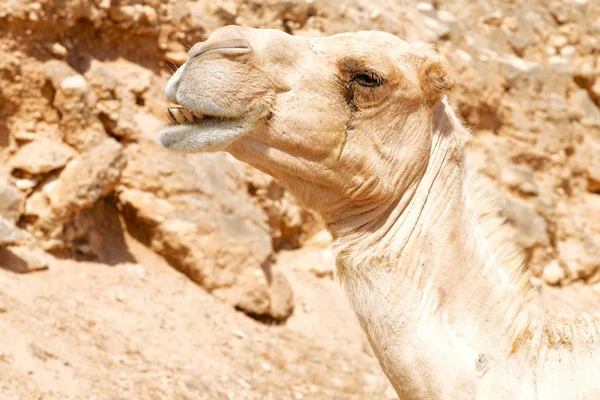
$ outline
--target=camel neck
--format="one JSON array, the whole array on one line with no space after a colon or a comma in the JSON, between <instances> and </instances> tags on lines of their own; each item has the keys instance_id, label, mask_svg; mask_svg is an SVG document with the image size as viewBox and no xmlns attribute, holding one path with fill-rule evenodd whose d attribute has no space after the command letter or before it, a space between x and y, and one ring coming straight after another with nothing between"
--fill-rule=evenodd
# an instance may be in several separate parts
<instances>
[{"instance_id":1,"label":"camel neck","mask_svg":"<svg viewBox=\"0 0 600 400\"><path fill-rule=\"evenodd\" d=\"M437 109L433 129L429 163L419 182L380 215L378 220L347 234L334 233L339 275L361 324L373 346L384 370L392 382L412 382L400 390L422 390L432 383L418 385L423 378L413 375L420 370L456 372L452 385L471 385L476 374L485 373L492 360L510 352L510 337L514 336L515 327L528 317L528 291L519 272L507 271L502 262L511 257L507 252L501 256L491 247L489 225L480 226L485 211L472 210L473 202L477 202L477 192L465 177L464 164L464 139L466 134L446 104ZM437 398L434 392L422 394L426 398ZM452 359L439 359L441 353ZM509 264L519 262L512 259Z\"/></svg>"}]
</instances>

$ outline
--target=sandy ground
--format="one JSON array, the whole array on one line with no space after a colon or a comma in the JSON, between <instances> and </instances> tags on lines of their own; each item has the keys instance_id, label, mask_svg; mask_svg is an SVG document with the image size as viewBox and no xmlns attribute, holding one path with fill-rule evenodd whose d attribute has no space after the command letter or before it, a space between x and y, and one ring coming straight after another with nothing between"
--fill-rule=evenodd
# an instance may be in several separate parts
<instances>
[{"instance_id":1,"label":"sandy ground","mask_svg":"<svg viewBox=\"0 0 600 400\"><path fill-rule=\"evenodd\" d=\"M293 283L297 306L293 315L284 326L269 326L253 320L221 303L138 243L128 238L130 248L137 262L113 266L54 259L48 271L22 275L0 269L0 332L4 333L0 346L0 391L2 399L353 399L376 399L395 398L349 308L338 283L329 276L318 278L308 270L318 263L331 262L326 249L311 248L280 254L279 265Z\"/></svg>"}]
</instances>

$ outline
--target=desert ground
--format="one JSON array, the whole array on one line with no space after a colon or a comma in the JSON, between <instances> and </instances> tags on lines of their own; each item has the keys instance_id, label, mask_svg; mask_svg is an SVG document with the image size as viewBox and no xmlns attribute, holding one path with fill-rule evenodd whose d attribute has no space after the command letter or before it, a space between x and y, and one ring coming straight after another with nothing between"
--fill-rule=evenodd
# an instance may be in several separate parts
<instances>
[{"instance_id":1,"label":"desert ground","mask_svg":"<svg viewBox=\"0 0 600 400\"><path fill-rule=\"evenodd\" d=\"M318 218L272 179L224 154L182 155L167 152L155 143L155 134L165 122L163 88L174 70L186 60L188 49L216 29L229 24L275 29L312 37L359 30L381 29L407 40L431 43L449 62L458 84L449 99L472 132L468 151L503 206L500 212L514 240L523 251L541 298L550 308L592 310L600 306L600 3L590 0L437 1L335 0L11 0L0 2L0 334L0 399L396 399L396 394L386 379L337 282L330 238Z\"/></svg>"}]
</instances>

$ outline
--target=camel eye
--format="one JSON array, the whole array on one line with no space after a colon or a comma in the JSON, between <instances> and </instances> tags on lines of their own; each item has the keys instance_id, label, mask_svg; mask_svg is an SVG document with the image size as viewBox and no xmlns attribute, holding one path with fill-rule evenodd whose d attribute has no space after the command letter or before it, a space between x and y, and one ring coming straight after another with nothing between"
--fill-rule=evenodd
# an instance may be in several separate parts
<instances>
[{"instance_id":1,"label":"camel eye","mask_svg":"<svg viewBox=\"0 0 600 400\"><path fill-rule=\"evenodd\" d=\"M352 82L354 82L360 85L365 87L374 88L379 86L383 84L383 79L376 74L372 72L368 71L363 72L359 73L352 78Z\"/></svg>"}]
</instances>

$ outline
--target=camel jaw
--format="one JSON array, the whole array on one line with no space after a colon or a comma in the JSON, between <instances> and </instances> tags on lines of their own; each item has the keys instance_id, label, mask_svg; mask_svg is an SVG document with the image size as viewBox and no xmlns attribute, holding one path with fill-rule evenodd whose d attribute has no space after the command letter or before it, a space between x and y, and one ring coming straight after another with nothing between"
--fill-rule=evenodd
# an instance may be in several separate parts
<instances>
[{"instance_id":1,"label":"camel jaw","mask_svg":"<svg viewBox=\"0 0 600 400\"><path fill-rule=\"evenodd\" d=\"M166 115L171 122L159 131L157 137L158 142L161 146L174 151L190 153L197 152L211 152L222 151L235 141L243 136L247 131L246 123L243 118L230 118L205 114L200 112L188 110L182 107L172 107L167 109Z\"/></svg>"}]
</instances>

